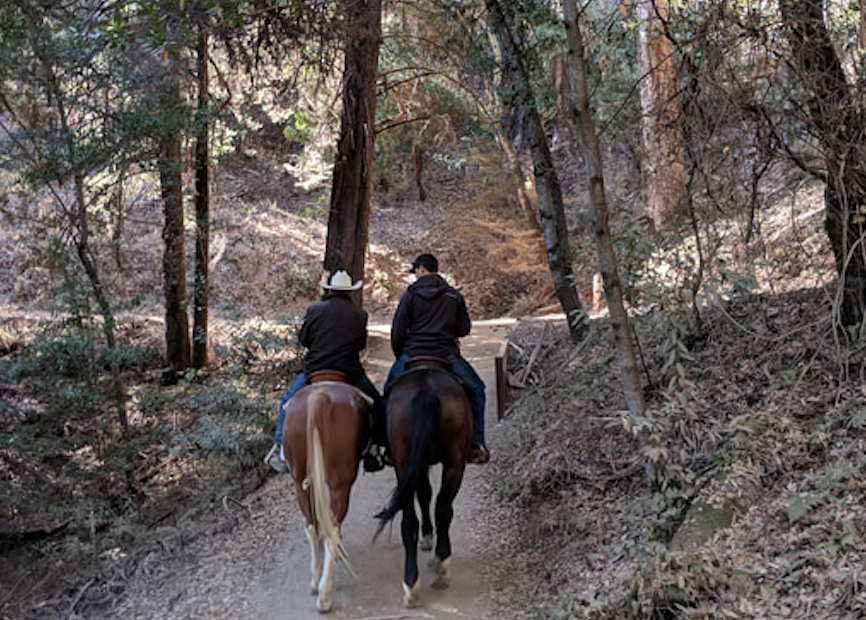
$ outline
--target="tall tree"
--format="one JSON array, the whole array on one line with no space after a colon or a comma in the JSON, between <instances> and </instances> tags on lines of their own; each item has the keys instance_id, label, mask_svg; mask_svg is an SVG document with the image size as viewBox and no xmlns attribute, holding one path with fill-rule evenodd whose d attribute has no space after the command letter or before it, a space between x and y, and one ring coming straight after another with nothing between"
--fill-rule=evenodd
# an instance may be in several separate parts
<instances>
[{"instance_id":1,"label":"tall tree","mask_svg":"<svg viewBox=\"0 0 866 620\"><path fill-rule=\"evenodd\" d=\"M169 32L169 39L172 43L162 57L161 72L154 85L160 115L157 126L157 167L159 174L161 196L163 204L163 240L164 244L163 263L165 351L165 370L162 382L169 384L176 382L182 373L190 366L191 352L187 298L182 161L182 132L185 125L186 109L181 96L177 40L170 37L178 32Z\"/></svg>"},{"instance_id":2,"label":"tall tree","mask_svg":"<svg viewBox=\"0 0 866 620\"><path fill-rule=\"evenodd\" d=\"M120 140L113 130L112 117L118 113L118 99L114 97L119 79L115 67L120 59L105 42L104 33L99 28L99 11L96 7L17 0L0 8L2 27L0 38L0 129L5 133L4 146L10 148L4 165L31 194L46 197L53 208L33 223L42 228L38 239L52 243L65 266L68 251L70 269L63 268L65 291L70 291L68 311L78 318L89 317L91 300L96 302L107 349L115 349L115 302L103 279L99 252L100 218L93 215L108 206L113 167L120 159ZM124 433L128 427L124 391L119 375L118 356L111 355L111 367L118 425ZM86 286L81 287L81 273Z\"/></svg>"},{"instance_id":3,"label":"tall tree","mask_svg":"<svg viewBox=\"0 0 866 620\"><path fill-rule=\"evenodd\" d=\"M538 199L538 206L549 266L557 296L567 317L572 341L579 342L586 332L585 316L577 292L572 267L568 233L561 188L542 122L520 50L516 44L500 0L485 0L491 28L495 34L500 47L503 74L509 80L513 102L524 118L524 129L531 152Z\"/></svg>"},{"instance_id":4,"label":"tall tree","mask_svg":"<svg viewBox=\"0 0 866 620\"><path fill-rule=\"evenodd\" d=\"M209 280L208 263L209 259L210 197L209 180L210 176L209 143L209 92L208 73L209 55L208 51L209 39L206 24L200 23L197 50L198 105L195 129L195 188L196 244L194 274L194 312L192 365L199 370L207 365L208 333Z\"/></svg>"},{"instance_id":5,"label":"tall tree","mask_svg":"<svg viewBox=\"0 0 866 620\"><path fill-rule=\"evenodd\" d=\"M5 51L20 53L19 60L25 59L17 75L4 76L10 85L17 82L18 86L0 97L9 117L27 137L29 147L19 142L18 154L32 157L33 170L25 175L45 183L66 221L63 226L71 231L76 255L90 285L91 291L103 318L103 331L109 348L115 348L114 310L101 278L98 258L93 248L91 214L91 188L88 184L88 176L105 167L108 154L91 151L89 132L99 133L103 110L91 115L90 119L74 121L83 117L75 111L91 102L73 101L77 96L74 86L90 74L92 87L105 92L105 75L98 71L99 46L68 40L63 31L73 25L78 26L75 15L63 7L52 7L27 0L17 0L6 9L7 29L11 44L20 43L25 48ZM32 92L35 98L20 104L41 111L45 114L33 114L34 123L28 123L13 102L21 92ZM70 197L66 191L70 180L72 189Z\"/></svg>"},{"instance_id":6,"label":"tall tree","mask_svg":"<svg viewBox=\"0 0 866 620\"><path fill-rule=\"evenodd\" d=\"M641 193L644 210L658 230L684 213L687 205L687 194L682 130L679 124L681 109L678 93L679 86L671 53L672 45L663 28L668 16L665 2L653 0L640 0L636 3L639 25L637 53L640 76L641 128Z\"/></svg>"},{"instance_id":7,"label":"tall tree","mask_svg":"<svg viewBox=\"0 0 866 620\"><path fill-rule=\"evenodd\" d=\"M347 34L344 53L341 124L333 175L324 266L326 271L347 270L354 279L364 278L365 255L367 247L372 186L372 168L375 138L376 91L379 49L381 44L381 0L347 0L346 11Z\"/></svg>"},{"instance_id":8,"label":"tall tree","mask_svg":"<svg viewBox=\"0 0 866 620\"><path fill-rule=\"evenodd\" d=\"M173 383L190 365L190 349L189 320L187 310L185 242L181 150L181 134L166 127L159 139L159 156L158 163L164 219L163 234L164 247L163 264L166 371L163 378L166 383ZM176 84L166 89L165 100L174 99L176 106L163 108L176 110L179 106L179 94Z\"/></svg>"},{"instance_id":9,"label":"tall tree","mask_svg":"<svg viewBox=\"0 0 866 620\"><path fill-rule=\"evenodd\" d=\"M840 281L836 318L853 338L862 337L866 317L866 229L864 216L866 200L866 117L855 88L849 84L843 67L824 22L823 4L818 0L782 0L781 6L794 61L805 97L809 117L822 148L826 171L825 184L825 228L832 246Z\"/></svg>"},{"instance_id":10,"label":"tall tree","mask_svg":"<svg viewBox=\"0 0 866 620\"><path fill-rule=\"evenodd\" d=\"M572 106L576 118L573 125L578 127L589 178L589 195L596 245L614 339L617 347L624 395L629 411L634 415L643 415L645 410L642 385L628 317L623 300L623 289L617 260L611 238L603 169L597 133L590 112L583 43L575 0L566 0L563 4L567 37Z\"/></svg>"}]
</instances>

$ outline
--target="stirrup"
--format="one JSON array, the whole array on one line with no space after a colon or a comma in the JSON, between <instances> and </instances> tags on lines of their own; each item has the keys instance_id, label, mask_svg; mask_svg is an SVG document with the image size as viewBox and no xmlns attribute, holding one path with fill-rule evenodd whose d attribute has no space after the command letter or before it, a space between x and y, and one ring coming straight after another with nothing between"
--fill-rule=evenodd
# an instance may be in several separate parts
<instances>
[{"instance_id":1,"label":"stirrup","mask_svg":"<svg viewBox=\"0 0 866 620\"><path fill-rule=\"evenodd\" d=\"M262 461L278 473L288 473L288 468L285 462L280 459L280 445L274 444Z\"/></svg>"},{"instance_id":2,"label":"stirrup","mask_svg":"<svg viewBox=\"0 0 866 620\"><path fill-rule=\"evenodd\" d=\"M490 453L486 446L482 444L473 444L466 461L471 464L484 464L490 461Z\"/></svg>"},{"instance_id":3,"label":"stirrup","mask_svg":"<svg viewBox=\"0 0 866 620\"><path fill-rule=\"evenodd\" d=\"M385 466L385 462L381 452L381 448L375 444L372 444L366 454L363 454L362 461L365 472L372 473L383 470Z\"/></svg>"}]
</instances>

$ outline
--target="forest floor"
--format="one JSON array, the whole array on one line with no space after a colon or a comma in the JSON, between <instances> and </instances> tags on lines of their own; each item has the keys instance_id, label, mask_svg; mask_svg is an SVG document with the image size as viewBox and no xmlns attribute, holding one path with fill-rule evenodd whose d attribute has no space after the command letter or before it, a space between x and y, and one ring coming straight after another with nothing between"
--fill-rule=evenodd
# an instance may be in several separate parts
<instances>
[{"instance_id":1,"label":"forest floor","mask_svg":"<svg viewBox=\"0 0 866 620\"><path fill-rule=\"evenodd\" d=\"M706 306L693 329L678 331L676 320L643 304L632 309L650 416L637 420L625 414L615 348L601 307L592 312L588 338L575 346L562 320L545 318L556 306L540 238L527 230L503 183L465 170L431 175L426 202L418 201L408 183L377 197L372 216L365 300L373 328L366 363L379 384L391 360L385 335L395 304L409 280L405 270L416 254L429 250L438 255L444 275L465 293L482 344L468 356L480 367L488 367L501 342L508 339L510 383L504 420L489 410L487 433L494 459L486 467L469 467L455 515L455 582L450 591L424 590L425 606L413 611L398 608L400 552L396 527L387 542L369 546L369 516L388 493L391 472L360 476L347 525L349 551L364 569L357 581L338 571L336 618L499 618L689 618L860 618L866 611L866 486L863 433L866 428L866 394L862 388L864 350L842 346L829 319L833 295L832 259L822 233L816 192L764 213L760 241L736 257L738 266L751 265L752 288ZM30 541L4 550L0 572L0 619L306 619L316 616L307 591L308 552L286 477L272 475L246 496L225 495L222 503L186 525L157 527L133 547L99 559L99 569L65 566L61 576L48 565L59 557ZM227 339L240 317L283 317L301 312L317 291L316 281L303 283L324 244L325 223L314 191L265 171L225 178L222 190L227 206L252 193L273 204L269 210L235 208L214 243L214 340ZM585 303L592 301L592 240L577 232L578 290ZM683 355L672 357L666 342L681 336ZM662 487L647 484L647 462L657 470ZM159 318L153 318L148 337L159 340ZM158 290L158 276L137 286ZM15 396L12 386L4 386L4 398ZM27 309L7 305L16 317ZM640 432L651 440L641 450ZM487 369L488 394L495 384Z\"/></svg>"}]
</instances>

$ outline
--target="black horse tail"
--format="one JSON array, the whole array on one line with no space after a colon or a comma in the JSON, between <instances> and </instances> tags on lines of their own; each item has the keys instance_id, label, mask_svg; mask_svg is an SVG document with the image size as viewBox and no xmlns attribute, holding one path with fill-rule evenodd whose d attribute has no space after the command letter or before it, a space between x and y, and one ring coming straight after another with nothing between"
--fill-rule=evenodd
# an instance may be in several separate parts
<instances>
[{"instance_id":1,"label":"black horse tail","mask_svg":"<svg viewBox=\"0 0 866 620\"><path fill-rule=\"evenodd\" d=\"M412 442L408 464L391 497L388 507L374 516L381 521L373 538L374 542L385 527L400 511L413 502L420 482L427 476L430 463L430 450L434 443L432 435L436 424L440 417L442 409L440 399L426 386L422 386L411 402Z\"/></svg>"}]
</instances>

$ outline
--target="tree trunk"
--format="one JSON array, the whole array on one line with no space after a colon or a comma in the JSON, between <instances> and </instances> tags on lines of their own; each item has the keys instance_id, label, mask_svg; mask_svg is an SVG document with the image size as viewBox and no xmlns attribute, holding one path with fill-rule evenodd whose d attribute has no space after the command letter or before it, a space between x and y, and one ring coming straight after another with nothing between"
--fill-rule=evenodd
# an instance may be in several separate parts
<instances>
[{"instance_id":1,"label":"tree trunk","mask_svg":"<svg viewBox=\"0 0 866 620\"><path fill-rule=\"evenodd\" d=\"M629 411L634 415L642 416L646 412L638 362L631 335L628 316L623 301L623 291L614 249L611 240L603 172L597 134L590 113L583 44L574 0L567 0L564 4L565 25L567 34L571 89L572 109L577 118L573 125L579 129L589 176L590 200L596 244L613 333L618 352L621 378L625 398Z\"/></svg>"},{"instance_id":2,"label":"tree trunk","mask_svg":"<svg viewBox=\"0 0 866 620\"><path fill-rule=\"evenodd\" d=\"M781 4L793 55L793 61L808 95L807 103L809 114L824 151L827 173L825 192L825 227L833 249L840 282L840 302L836 310L837 318L850 337L859 338L862 334L866 304L866 249L864 245L864 216L866 212L866 153L864 149L866 122L857 102L855 88L848 84L846 76L823 20L822 2L814 0L785 0Z\"/></svg>"},{"instance_id":3,"label":"tree trunk","mask_svg":"<svg viewBox=\"0 0 866 620\"><path fill-rule=\"evenodd\" d=\"M677 219L686 212L686 179L682 130L679 122L681 111L678 82L671 55L671 43L660 27L667 18L665 3L652 0L640 0L637 4L639 27L637 51L640 80L641 126L641 155L640 160L643 209L658 230Z\"/></svg>"},{"instance_id":4,"label":"tree trunk","mask_svg":"<svg viewBox=\"0 0 866 620\"><path fill-rule=\"evenodd\" d=\"M208 333L209 277L208 266L209 252L209 134L208 35L204 27L200 26L197 54L199 94L196 130L195 159L195 182L196 244L194 274L194 312L192 366L197 369L204 368L207 364Z\"/></svg>"},{"instance_id":5,"label":"tree trunk","mask_svg":"<svg viewBox=\"0 0 866 620\"><path fill-rule=\"evenodd\" d=\"M349 30L345 48L345 62L343 78L341 127L334 167L324 266L326 271L346 270L354 280L364 278L365 254L367 246L372 186L372 167L375 137L375 114L379 48L381 41L381 0L349 0L347 8L347 22ZM362 301L361 291L357 294Z\"/></svg>"},{"instance_id":6,"label":"tree trunk","mask_svg":"<svg viewBox=\"0 0 866 620\"><path fill-rule=\"evenodd\" d=\"M164 244L163 271L165 302L165 321L166 369L162 380L167 384L173 384L190 365L189 321L187 313L184 221L181 164L181 137L178 129L170 122L160 139L158 161L164 216L163 238ZM180 106L177 82L169 79L168 92L164 93L163 111L168 114L176 113Z\"/></svg>"},{"instance_id":7,"label":"tree trunk","mask_svg":"<svg viewBox=\"0 0 866 620\"><path fill-rule=\"evenodd\" d=\"M500 122L496 132L498 141L511 169L516 185L516 192L518 203L530 229L539 235L543 236L538 214L527 190L527 183L532 181L526 178L523 167L511 139L506 131L504 122ZM493 56L497 65L502 66L502 54L497 41L496 35L488 29L488 35ZM496 102L500 100L499 93L501 89L501 74L494 72L492 81L493 87L490 94ZM502 113L499 118L504 119L509 115ZM504 102L506 106L508 102Z\"/></svg>"},{"instance_id":8,"label":"tree trunk","mask_svg":"<svg viewBox=\"0 0 866 620\"><path fill-rule=\"evenodd\" d=\"M519 205L528 225L531 230L541 234L542 230L526 188L526 181L522 167L519 159L510 140L501 128L497 130L497 136L500 146L505 154L511 168L513 176L517 186L516 192Z\"/></svg>"},{"instance_id":9,"label":"tree trunk","mask_svg":"<svg viewBox=\"0 0 866 620\"><path fill-rule=\"evenodd\" d=\"M861 49L866 48L866 0L859 0L860 16L859 23L858 36L859 46Z\"/></svg>"},{"instance_id":10,"label":"tree trunk","mask_svg":"<svg viewBox=\"0 0 866 620\"><path fill-rule=\"evenodd\" d=\"M502 57L502 71L511 82L515 107L521 111L525 121L524 128L532 155L539 211L549 266L557 296L568 319L570 335L574 342L580 342L586 331L585 314L579 301L572 269L567 227L561 189L547 141L545 132L519 49L515 44L501 5L498 0L485 0L491 27L496 34Z\"/></svg>"},{"instance_id":11,"label":"tree trunk","mask_svg":"<svg viewBox=\"0 0 866 620\"><path fill-rule=\"evenodd\" d=\"M418 198L420 202L424 202L426 199L426 191L423 184L423 155L419 144L415 143L413 146L412 151L414 170L414 177L416 186L418 190Z\"/></svg>"}]
</instances>

